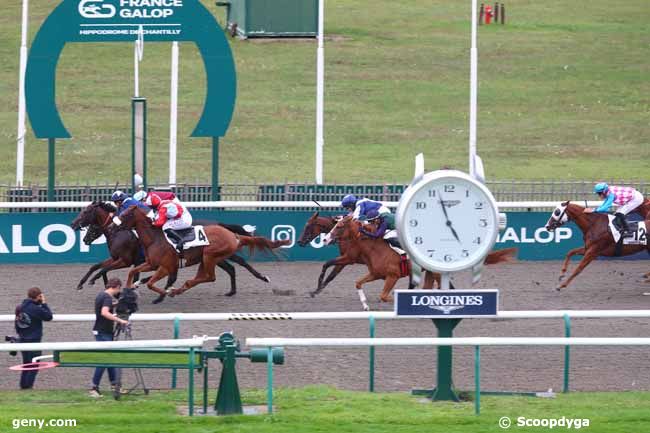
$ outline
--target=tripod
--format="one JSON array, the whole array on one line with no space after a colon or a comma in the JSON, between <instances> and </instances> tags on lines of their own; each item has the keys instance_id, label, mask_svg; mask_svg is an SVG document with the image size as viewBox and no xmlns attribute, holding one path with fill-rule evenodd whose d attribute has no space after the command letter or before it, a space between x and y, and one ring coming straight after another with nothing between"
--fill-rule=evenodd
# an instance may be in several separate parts
<instances>
[{"instance_id":1,"label":"tripod","mask_svg":"<svg viewBox=\"0 0 650 433\"><path fill-rule=\"evenodd\" d=\"M140 368L134 368L134 371L136 379L136 383L131 387L122 392L121 380L122 378L122 369L118 368L116 371L116 379L117 385L114 391L114 399L119 399L122 394L132 394L137 389L141 387L145 395L149 395L149 390L146 385L142 372ZM125 325L118 324L114 332L114 340L133 340L131 324L129 323ZM126 317L119 317L125 320L128 320L128 316Z\"/></svg>"}]
</instances>

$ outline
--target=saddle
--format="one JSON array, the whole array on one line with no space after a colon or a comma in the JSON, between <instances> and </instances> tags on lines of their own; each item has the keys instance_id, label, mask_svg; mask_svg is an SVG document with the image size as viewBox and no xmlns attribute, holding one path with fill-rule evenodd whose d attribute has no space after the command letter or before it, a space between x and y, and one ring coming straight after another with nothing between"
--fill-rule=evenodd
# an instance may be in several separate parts
<instances>
[{"instance_id":1,"label":"saddle","mask_svg":"<svg viewBox=\"0 0 650 433\"><path fill-rule=\"evenodd\" d=\"M186 229L176 230L168 229L164 231L166 239L176 250L179 243L183 243L183 251L195 247L208 245L209 243L207 236L202 225L197 225Z\"/></svg>"},{"instance_id":2,"label":"saddle","mask_svg":"<svg viewBox=\"0 0 650 433\"><path fill-rule=\"evenodd\" d=\"M174 230L174 232L178 235L180 240L186 243L193 241L196 237L194 229L194 227L190 227L190 228L179 230Z\"/></svg>"}]
</instances>

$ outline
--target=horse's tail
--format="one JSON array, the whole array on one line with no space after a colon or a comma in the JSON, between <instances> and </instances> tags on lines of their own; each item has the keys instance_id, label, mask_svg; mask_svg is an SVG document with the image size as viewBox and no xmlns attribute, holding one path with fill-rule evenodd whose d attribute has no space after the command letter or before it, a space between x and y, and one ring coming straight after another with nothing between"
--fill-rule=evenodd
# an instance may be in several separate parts
<instances>
[{"instance_id":1,"label":"horse's tail","mask_svg":"<svg viewBox=\"0 0 650 433\"><path fill-rule=\"evenodd\" d=\"M239 236L240 248L244 246L248 247L250 256L255 255L255 252L259 251L267 253L271 253L272 255L277 256L277 255L273 250L283 246L291 244L291 240L287 239L274 241L268 239L264 237L256 236Z\"/></svg>"},{"instance_id":2,"label":"horse's tail","mask_svg":"<svg viewBox=\"0 0 650 433\"><path fill-rule=\"evenodd\" d=\"M507 248L490 252L483 263L486 265L490 265L500 263L511 262L516 261L516 257L518 253L518 248Z\"/></svg>"},{"instance_id":3,"label":"horse's tail","mask_svg":"<svg viewBox=\"0 0 650 433\"><path fill-rule=\"evenodd\" d=\"M249 236L253 235L254 231L256 230L256 226L234 224L218 223L221 226L236 234L244 236Z\"/></svg>"}]
</instances>

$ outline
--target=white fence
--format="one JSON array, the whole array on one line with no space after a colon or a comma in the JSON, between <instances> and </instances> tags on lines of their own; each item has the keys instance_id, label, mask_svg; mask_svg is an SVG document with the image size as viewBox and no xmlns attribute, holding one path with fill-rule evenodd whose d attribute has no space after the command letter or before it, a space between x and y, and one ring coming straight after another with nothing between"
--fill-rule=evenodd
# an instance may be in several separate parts
<instances>
[{"instance_id":1,"label":"white fence","mask_svg":"<svg viewBox=\"0 0 650 433\"><path fill-rule=\"evenodd\" d=\"M306 201L302 202L296 201L214 201L212 202L183 202L189 208L212 208L227 209L231 208L244 209L253 208L257 209L264 208L284 208L311 209L319 207L312 201ZM46 208L67 209L83 208L90 204L90 202L80 201L68 201L64 202L0 202L0 209L42 209ZM503 201L498 203L499 208L519 209L538 208L555 208L559 202L557 201ZM333 208L340 207L340 201L325 201L318 204L325 208ZM602 205L602 201L577 201L577 203L586 204L591 207ZM386 206L396 208L399 202L383 202Z\"/></svg>"}]
</instances>

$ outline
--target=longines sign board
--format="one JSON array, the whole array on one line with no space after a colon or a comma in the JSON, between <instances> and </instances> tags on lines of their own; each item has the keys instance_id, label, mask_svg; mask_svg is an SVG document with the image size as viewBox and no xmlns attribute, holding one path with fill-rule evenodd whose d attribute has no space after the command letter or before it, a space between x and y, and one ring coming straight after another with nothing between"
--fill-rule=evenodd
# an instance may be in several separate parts
<instances>
[{"instance_id":1,"label":"longines sign board","mask_svg":"<svg viewBox=\"0 0 650 433\"><path fill-rule=\"evenodd\" d=\"M498 290L492 290L401 290L395 291L395 311L398 316L426 318L456 318L489 317L497 316L498 310Z\"/></svg>"}]
</instances>

